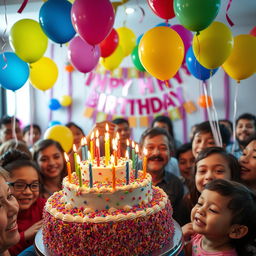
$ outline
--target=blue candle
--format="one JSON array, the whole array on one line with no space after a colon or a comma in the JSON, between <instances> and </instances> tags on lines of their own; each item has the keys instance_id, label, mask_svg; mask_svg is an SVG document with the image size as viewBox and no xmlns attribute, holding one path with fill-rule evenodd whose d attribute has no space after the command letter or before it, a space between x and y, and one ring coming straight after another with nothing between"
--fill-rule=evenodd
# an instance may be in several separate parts
<instances>
[{"instance_id":1,"label":"blue candle","mask_svg":"<svg viewBox=\"0 0 256 256\"><path fill-rule=\"evenodd\" d=\"M136 145L135 150L136 154L135 155L135 179L139 178L138 177L138 155L139 149L138 145Z\"/></svg>"},{"instance_id":2,"label":"blue candle","mask_svg":"<svg viewBox=\"0 0 256 256\"><path fill-rule=\"evenodd\" d=\"M132 140L132 168L134 171L135 167L135 144Z\"/></svg>"},{"instance_id":3,"label":"blue candle","mask_svg":"<svg viewBox=\"0 0 256 256\"><path fill-rule=\"evenodd\" d=\"M88 148L86 139L85 137L81 139L81 143L82 157L82 161L84 161L88 159Z\"/></svg>"},{"instance_id":4,"label":"blue candle","mask_svg":"<svg viewBox=\"0 0 256 256\"><path fill-rule=\"evenodd\" d=\"M126 185L130 184L129 183L129 163L130 162L126 161Z\"/></svg>"},{"instance_id":5,"label":"blue candle","mask_svg":"<svg viewBox=\"0 0 256 256\"><path fill-rule=\"evenodd\" d=\"M91 189L93 186L93 178L92 169L92 165L93 164L89 163L89 184Z\"/></svg>"}]
</instances>

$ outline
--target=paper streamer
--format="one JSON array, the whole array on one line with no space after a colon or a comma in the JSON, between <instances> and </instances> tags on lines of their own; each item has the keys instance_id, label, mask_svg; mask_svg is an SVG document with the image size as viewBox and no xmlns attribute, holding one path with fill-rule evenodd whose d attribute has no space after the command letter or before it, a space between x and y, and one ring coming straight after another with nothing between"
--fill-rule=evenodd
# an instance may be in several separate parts
<instances>
[{"instance_id":1,"label":"paper streamer","mask_svg":"<svg viewBox=\"0 0 256 256\"><path fill-rule=\"evenodd\" d=\"M17 12L20 13L22 13L28 2L28 0L24 0Z\"/></svg>"},{"instance_id":2,"label":"paper streamer","mask_svg":"<svg viewBox=\"0 0 256 256\"><path fill-rule=\"evenodd\" d=\"M228 15L228 11L231 6L232 0L229 0L226 10L226 18L230 26L233 26L234 24L231 19L230 19Z\"/></svg>"},{"instance_id":3,"label":"paper streamer","mask_svg":"<svg viewBox=\"0 0 256 256\"><path fill-rule=\"evenodd\" d=\"M224 73L224 97L225 113L225 119L229 120L230 118L230 80L228 75L226 74L228 73Z\"/></svg>"}]
</instances>

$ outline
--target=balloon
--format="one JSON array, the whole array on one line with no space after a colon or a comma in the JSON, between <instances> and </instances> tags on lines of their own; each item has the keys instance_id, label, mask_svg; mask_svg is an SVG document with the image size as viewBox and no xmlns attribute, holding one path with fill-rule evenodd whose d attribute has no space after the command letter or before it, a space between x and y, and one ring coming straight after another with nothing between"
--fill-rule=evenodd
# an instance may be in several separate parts
<instances>
[{"instance_id":1,"label":"balloon","mask_svg":"<svg viewBox=\"0 0 256 256\"><path fill-rule=\"evenodd\" d=\"M138 51L138 44L133 50L131 56L133 63L138 70L141 71L145 71L145 69L141 63L139 58Z\"/></svg>"},{"instance_id":2,"label":"balloon","mask_svg":"<svg viewBox=\"0 0 256 256\"><path fill-rule=\"evenodd\" d=\"M250 31L250 35L254 36L255 38L256 36L256 26Z\"/></svg>"},{"instance_id":3,"label":"balloon","mask_svg":"<svg viewBox=\"0 0 256 256\"><path fill-rule=\"evenodd\" d=\"M61 106L66 107L70 106L72 104L72 100L71 96L67 95L63 95L60 99L60 102Z\"/></svg>"},{"instance_id":4,"label":"balloon","mask_svg":"<svg viewBox=\"0 0 256 256\"><path fill-rule=\"evenodd\" d=\"M119 36L119 43L123 50L124 56L126 56L130 55L136 44L136 36L132 30L126 27L121 27L117 29L117 32Z\"/></svg>"},{"instance_id":5,"label":"balloon","mask_svg":"<svg viewBox=\"0 0 256 256\"><path fill-rule=\"evenodd\" d=\"M100 49L98 45L94 46L93 46L89 44L78 36L77 36L71 40L68 47L68 57L73 66L78 70L83 73L86 73L90 71L95 68L99 60L100 56Z\"/></svg>"},{"instance_id":6,"label":"balloon","mask_svg":"<svg viewBox=\"0 0 256 256\"><path fill-rule=\"evenodd\" d=\"M88 42L89 44L94 45L98 44L104 40L108 35L110 33L113 26L115 17L113 8L109 0L76 0L72 6L71 13L72 22L75 29L82 39Z\"/></svg>"},{"instance_id":7,"label":"balloon","mask_svg":"<svg viewBox=\"0 0 256 256\"><path fill-rule=\"evenodd\" d=\"M56 141L60 143L62 147L65 152L69 152L72 147L73 143L73 135L71 131L68 127L61 125L55 125L53 126L48 128L45 133L44 135L44 139L51 139Z\"/></svg>"},{"instance_id":8,"label":"balloon","mask_svg":"<svg viewBox=\"0 0 256 256\"><path fill-rule=\"evenodd\" d=\"M150 7L155 14L161 18L165 19L167 20L172 18L175 16L173 8L173 0L147 0L148 3Z\"/></svg>"},{"instance_id":9,"label":"balloon","mask_svg":"<svg viewBox=\"0 0 256 256\"><path fill-rule=\"evenodd\" d=\"M256 70L256 38L251 35L247 35L243 34L245 35L239 35L234 38L234 47L229 57L224 63L222 67L229 76L238 81L245 79L253 75Z\"/></svg>"},{"instance_id":10,"label":"balloon","mask_svg":"<svg viewBox=\"0 0 256 256\"><path fill-rule=\"evenodd\" d=\"M55 125L61 125L61 122L59 121L53 120L49 122L48 127L51 127Z\"/></svg>"},{"instance_id":11,"label":"balloon","mask_svg":"<svg viewBox=\"0 0 256 256\"><path fill-rule=\"evenodd\" d=\"M177 17L181 24L182 25L189 30L194 31L200 31L208 27L213 21L216 17L220 9L220 0L192 0L194 1L188 0L174 0L174 11Z\"/></svg>"},{"instance_id":12,"label":"balloon","mask_svg":"<svg viewBox=\"0 0 256 256\"><path fill-rule=\"evenodd\" d=\"M192 45L188 50L186 56L186 63L190 73L195 77L200 80L202 80L204 81L208 79L212 76L217 72L218 68L211 70L204 67L197 61L193 52Z\"/></svg>"},{"instance_id":13,"label":"balloon","mask_svg":"<svg viewBox=\"0 0 256 256\"><path fill-rule=\"evenodd\" d=\"M167 80L171 78L176 74L182 63L184 56L184 45L180 37L177 32L167 27L154 27L145 33L140 42L139 47L139 57L142 64L147 71L152 75L158 79L163 80Z\"/></svg>"},{"instance_id":14,"label":"balloon","mask_svg":"<svg viewBox=\"0 0 256 256\"><path fill-rule=\"evenodd\" d=\"M193 41L193 51L196 57L200 64L206 68L210 69L214 69L222 65L231 53L233 46L233 42L234 42L231 30L224 24L220 22L213 22L208 28L200 32L199 36L194 36Z\"/></svg>"},{"instance_id":15,"label":"balloon","mask_svg":"<svg viewBox=\"0 0 256 256\"><path fill-rule=\"evenodd\" d=\"M50 100L49 105L48 105L50 109L54 111L60 109L61 107L61 106L58 100L54 98L53 98L51 99Z\"/></svg>"},{"instance_id":16,"label":"balloon","mask_svg":"<svg viewBox=\"0 0 256 256\"><path fill-rule=\"evenodd\" d=\"M42 30L39 23L34 20L30 19L22 19L15 23L12 27L10 31L9 40L12 48L19 57L26 62L31 63L35 62L41 58L44 54L47 48L48 43L48 39Z\"/></svg>"},{"instance_id":17,"label":"balloon","mask_svg":"<svg viewBox=\"0 0 256 256\"><path fill-rule=\"evenodd\" d=\"M1 54L0 55L0 83L3 88L15 91L19 89L25 84L28 79L29 75L29 69L28 64L19 58L15 53L11 52L5 52Z\"/></svg>"},{"instance_id":18,"label":"balloon","mask_svg":"<svg viewBox=\"0 0 256 256\"><path fill-rule=\"evenodd\" d=\"M136 43L138 46L140 42L140 41L144 34L142 34L137 38Z\"/></svg>"},{"instance_id":19,"label":"balloon","mask_svg":"<svg viewBox=\"0 0 256 256\"><path fill-rule=\"evenodd\" d=\"M162 22L164 23L160 23L155 26L157 27L162 26L171 27L171 24L170 24L166 22Z\"/></svg>"},{"instance_id":20,"label":"balloon","mask_svg":"<svg viewBox=\"0 0 256 256\"><path fill-rule=\"evenodd\" d=\"M203 108L207 108L207 100L208 102L208 106L211 107L212 105L212 100L210 96L205 97L207 96L205 95L201 95L198 100L198 105Z\"/></svg>"},{"instance_id":21,"label":"balloon","mask_svg":"<svg viewBox=\"0 0 256 256\"><path fill-rule=\"evenodd\" d=\"M112 32L99 44L101 52L101 57L107 57L111 55L117 47L119 42L119 37L116 30L114 28L110 31Z\"/></svg>"},{"instance_id":22,"label":"balloon","mask_svg":"<svg viewBox=\"0 0 256 256\"><path fill-rule=\"evenodd\" d=\"M30 76L29 78L32 85L37 89L42 90L44 91L49 89L52 88L56 81L58 76L58 70L57 66L54 61L49 58L45 57L43 57L38 61L32 64L31 63L30 72Z\"/></svg>"},{"instance_id":23,"label":"balloon","mask_svg":"<svg viewBox=\"0 0 256 256\"><path fill-rule=\"evenodd\" d=\"M107 70L111 70L111 71L117 68L121 63L124 57L123 51L120 45L119 44L117 48L112 55L106 58L101 58L100 62Z\"/></svg>"},{"instance_id":24,"label":"balloon","mask_svg":"<svg viewBox=\"0 0 256 256\"><path fill-rule=\"evenodd\" d=\"M42 28L44 32L47 36L49 38L53 41L57 43L61 44L65 43L69 41L74 37L76 32L73 27L71 20L70 12L71 12L72 5L69 1L65 0L49 0L43 4L40 9L39 16L39 21Z\"/></svg>"}]
</instances>

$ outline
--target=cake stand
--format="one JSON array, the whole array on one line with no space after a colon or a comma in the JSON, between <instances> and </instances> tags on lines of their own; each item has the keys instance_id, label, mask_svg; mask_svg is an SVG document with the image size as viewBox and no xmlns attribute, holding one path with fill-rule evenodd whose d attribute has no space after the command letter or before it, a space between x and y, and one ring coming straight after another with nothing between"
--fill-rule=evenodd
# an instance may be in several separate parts
<instances>
[{"instance_id":1,"label":"cake stand","mask_svg":"<svg viewBox=\"0 0 256 256\"><path fill-rule=\"evenodd\" d=\"M172 243L166 245L162 248L153 252L149 255L146 256L177 256L182 251L183 247L183 241L181 229L179 225L175 220L174 222L175 232ZM36 235L34 244L36 253L39 256L53 256L55 255L51 254L49 250L44 246L43 241L42 233L42 229L40 229L37 233Z\"/></svg>"}]
</instances>

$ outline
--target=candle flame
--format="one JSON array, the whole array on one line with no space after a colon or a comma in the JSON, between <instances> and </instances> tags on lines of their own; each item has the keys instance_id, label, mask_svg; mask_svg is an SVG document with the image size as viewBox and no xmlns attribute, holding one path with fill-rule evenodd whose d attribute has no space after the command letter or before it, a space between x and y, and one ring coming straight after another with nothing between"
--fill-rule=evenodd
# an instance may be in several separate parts
<instances>
[{"instance_id":1,"label":"candle flame","mask_svg":"<svg viewBox=\"0 0 256 256\"><path fill-rule=\"evenodd\" d=\"M94 132L93 131L90 138L91 138L92 141L94 138Z\"/></svg>"},{"instance_id":2,"label":"candle flame","mask_svg":"<svg viewBox=\"0 0 256 256\"><path fill-rule=\"evenodd\" d=\"M129 158L129 153L127 149L125 155L128 160Z\"/></svg>"},{"instance_id":3,"label":"candle flame","mask_svg":"<svg viewBox=\"0 0 256 256\"><path fill-rule=\"evenodd\" d=\"M127 146L129 147L130 143L128 138L126 141Z\"/></svg>"},{"instance_id":4,"label":"candle flame","mask_svg":"<svg viewBox=\"0 0 256 256\"><path fill-rule=\"evenodd\" d=\"M99 138L97 138L96 141L96 145L98 148L100 144L99 143Z\"/></svg>"},{"instance_id":5,"label":"candle flame","mask_svg":"<svg viewBox=\"0 0 256 256\"><path fill-rule=\"evenodd\" d=\"M73 144L73 151L76 152L77 152L77 149L75 144Z\"/></svg>"},{"instance_id":6,"label":"candle flame","mask_svg":"<svg viewBox=\"0 0 256 256\"><path fill-rule=\"evenodd\" d=\"M135 147L135 152L138 153L139 151L139 147L137 143Z\"/></svg>"},{"instance_id":7,"label":"candle flame","mask_svg":"<svg viewBox=\"0 0 256 256\"><path fill-rule=\"evenodd\" d=\"M77 155L77 163L80 164L81 160L79 155Z\"/></svg>"},{"instance_id":8,"label":"candle flame","mask_svg":"<svg viewBox=\"0 0 256 256\"><path fill-rule=\"evenodd\" d=\"M114 150L117 150L117 144L115 139L112 139L112 146Z\"/></svg>"},{"instance_id":9,"label":"candle flame","mask_svg":"<svg viewBox=\"0 0 256 256\"><path fill-rule=\"evenodd\" d=\"M107 133L109 132L105 133L105 140L108 140L109 138L109 133Z\"/></svg>"},{"instance_id":10,"label":"candle flame","mask_svg":"<svg viewBox=\"0 0 256 256\"><path fill-rule=\"evenodd\" d=\"M144 147L143 152L144 156L147 156L148 152L149 151L145 148Z\"/></svg>"},{"instance_id":11,"label":"candle flame","mask_svg":"<svg viewBox=\"0 0 256 256\"><path fill-rule=\"evenodd\" d=\"M86 137L83 137L81 140L81 144L82 146L87 145L87 142Z\"/></svg>"},{"instance_id":12,"label":"candle flame","mask_svg":"<svg viewBox=\"0 0 256 256\"><path fill-rule=\"evenodd\" d=\"M88 153L88 160L91 161L91 154L89 150Z\"/></svg>"},{"instance_id":13,"label":"candle flame","mask_svg":"<svg viewBox=\"0 0 256 256\"><path fill-rule=\"evenodd\" d=\"M106 126L106 128L105 128L107 132L109 131L109 127L107 123Z\"/></svg>"},{"instance_id":14,"label":"candle flame","mask_svg":"<svg viewBox=\"0 0 256 256\"><path fill-rule=\"evenodd\" d=\"M119 132L117 132L116 137L117 140L121 139L120 138Z\"/></svg>"},{"instance_id":15,"label":"candle flame","mask_svg":"<svg viewBox=\"0 0 256 256\"><path fill-rule=\"evenodd\" d=\"M69 158L66 152L64 152L64 155L66 162L69 162Z\"/></svg>"},{"instance_id":16,"label":"candle flame","mask_svg":"<svg viewBox=\"0 0 256 256\"><path fill-rule=\"evenodd\" d=\"M132 142L132 148L136 147L135 146L135 144L133 140Z\"/></svg>"},{"instance_id":17,"label":"candle flame","mask_svg":"<svg viewBox=\"0 0 256 256\"><path fill-rule=\"evenodd\" d=\"M111 155L111 159L110 160L112 161L110 161L114 166L114 157L115 156Z\"/></svg>"},{"instance_id":18,"label":"candle flame","mask_svg":"<svg viewBox=\"0 0 256 256\"><path fill-rule=\"evenodd\" d=\"M96 132L96 136L98 139L99 135L99 132L97 128Z\"/></svg>"}]
</instances>

